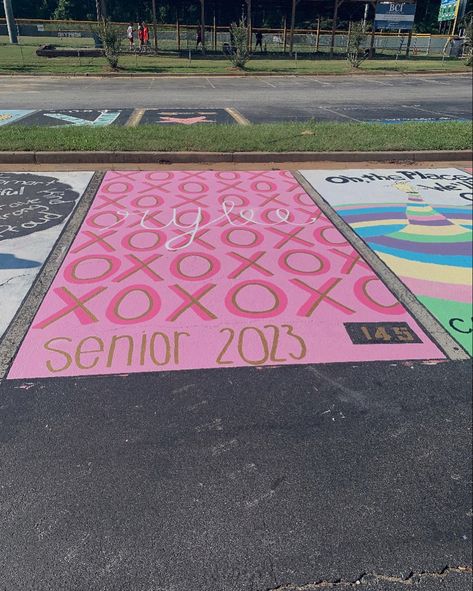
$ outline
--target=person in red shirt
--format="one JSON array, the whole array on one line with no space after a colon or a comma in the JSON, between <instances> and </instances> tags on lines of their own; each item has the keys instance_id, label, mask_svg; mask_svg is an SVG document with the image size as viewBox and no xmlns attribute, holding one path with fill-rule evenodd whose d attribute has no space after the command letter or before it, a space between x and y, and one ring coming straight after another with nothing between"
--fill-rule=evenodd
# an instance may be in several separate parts
<instances>
[{"instance_id":1,"label":"person in red shirt","mask_svg":"<svg viewBox=\"0 0 473 591\"><path fill-rule=\"evenodd\" d=\"M149 30L148 26L144 23L142 23L143 33L143 38L144 46L147 48L149 45L149 41L150 39L149 34Z\"/></svg>"},{"instance_id":2,"label":"person in red shirt","mask_svg":"<svg viewBox=\"0 0 473 591\"><path fill-rule=\"evenodd\" d=\"M140 23L138 26L138 31L139 45L140 51L142 51L144 46L144 28L143 23Z\"/></svg>"}]
</instances>

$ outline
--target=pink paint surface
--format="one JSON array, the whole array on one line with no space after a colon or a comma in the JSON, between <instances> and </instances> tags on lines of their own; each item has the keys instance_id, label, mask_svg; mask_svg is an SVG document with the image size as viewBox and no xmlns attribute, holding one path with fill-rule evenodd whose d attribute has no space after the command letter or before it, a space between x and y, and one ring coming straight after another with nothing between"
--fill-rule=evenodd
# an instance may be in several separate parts
<instances>
[{"instance_id":1,"label":"pink paint surface","mask_svg":"<svg viewBox=\"0 0 473 591\"><path fill-rule=\"evenodd\" d=\"M21 347L8 378L26 378L89 375L257 365L440 358L444 356L378 278L315 205L289 172L108 172L90 210ZM344 327L344 323L406 322L423 343L353 345Z\"/></svg>"}]
</instances>

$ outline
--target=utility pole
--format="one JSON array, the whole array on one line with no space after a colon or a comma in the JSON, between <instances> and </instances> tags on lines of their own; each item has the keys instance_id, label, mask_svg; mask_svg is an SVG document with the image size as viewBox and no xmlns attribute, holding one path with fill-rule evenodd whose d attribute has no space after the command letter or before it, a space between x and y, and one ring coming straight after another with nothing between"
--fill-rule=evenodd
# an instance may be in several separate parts
<instances>
[{"instance_id":1,"label":"utility pole","mask_svg":"<svg viewBox=\"0 0 473 591\"><path fill-rule=\"evenodd\" d=\"M363 32L366 32L367 21L369 8L369 4L370 3L366 2L365 6L363 22Z\"/></svg>"},{"instance_id":2,"label":"utility pole","mask_svg":"<svg viewBox=\"0 0 473 591\"><path fill-rule=\"evenodd\" d=\"M106 5L105 0L96 0L96 5L97 21L101 20L106 19L107 15Z\"/></svg>"},{"instance_id":3,"label":"utility pole","mask_svg":"<svg viewBox=\"0 0 473 591\"><path fill-rule=\"evenodd\" d=\"M201 29L202 47L202 51L205 55L206 47L206 37L205 39L206 34L205 13L205 0L200 0L201 6Z\"/></svg>"},{"instance_id":4,"label":"utility pole","mask_svg":"<svg viewBox=\"0 0 473 591\"><path fill-rule=\"evenodd\" d=\"M252 38L253 34L252 17L252 0L246 0L247 8L247 17L248 39L248 46L250 53L252 50Z\"/></svg>"},{"instance_id":5,"label":"utility pole","mask_svg":"<svg viewBox=\"0 0 473 591\"><path fill-rule=\"evenodd\" d=\"M154 43L155 51L157 54L158 48L158 40L157 21L157 17L156 0L152 0L152 9L153 23L153 27Z\"/></svg>"},{"instance_id":6,"label":"utility pole","mask_svg":"<svg viewBox=\"0 0 473 591\"><path fill-rule=\"evenodd\" d=\"M296 14L296 10L298 3L299 5L300 0L292 0L291 19L290 41L290 54L292 57L294 50L294 36L295 32Z\"/></svg>"},{"instance_id":7,"label":"utility pole","mask_svg":"<svg viewBox=\"0 0 473 591\"><path fill-rule=\"evenodd\" d=\"M12 44L18 44L17 30L16 25L13 14L12 3L11 5L11 0L4 0L4 8L6 19L7 26L10 42Z\"/></svg>"}]
</instances>

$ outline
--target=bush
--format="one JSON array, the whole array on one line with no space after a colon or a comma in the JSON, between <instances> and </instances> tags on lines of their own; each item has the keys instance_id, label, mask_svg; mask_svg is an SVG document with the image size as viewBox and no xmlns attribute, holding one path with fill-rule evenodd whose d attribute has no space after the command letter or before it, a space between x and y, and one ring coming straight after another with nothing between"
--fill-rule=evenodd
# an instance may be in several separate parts
<instances>
[{"instance_id":1,"label":"bush","mask_svg":"<svg viewBox=\"0 0 473 591\"><path fill-rule=\"evenodd\" d=\"M353 68L358 68L362 62L366 60L369 55L369 50L367 49L368 37L362 22L357 22L352 24L347 51L347 58Z\"/></svg>"},{"instance_id":2,"label":"bush","mask_svg":"<svg viewBox=\"0 0 473 591\"><path fill-rule=\"evenodd\" d=\"M117 70L118 68L119 58L123 41L123 33L121 27L114 25L109 19L103 19L98 22L95 31L101 40L104 50L104 54L112 70Z\"/></svg>"},{"instance_id":3,"label":"bush","mask_svg":"<svg viewBox=\"0 0 473 591\"><path fill-rule=\"evenodd\" d=\"M242 20L238 23L233 23L230 28L231 46L226 54L234 66L240 69L244 69L245 65L251 58L248 46L248 39L249 31L244 20Z\"/></svg>"}]
</instances>

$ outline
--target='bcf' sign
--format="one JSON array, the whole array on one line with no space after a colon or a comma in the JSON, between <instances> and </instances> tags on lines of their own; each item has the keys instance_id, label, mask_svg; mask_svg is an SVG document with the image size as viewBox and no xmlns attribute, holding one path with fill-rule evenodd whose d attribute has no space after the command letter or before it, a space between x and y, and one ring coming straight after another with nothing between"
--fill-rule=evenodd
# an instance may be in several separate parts
<instances>
[{"instance_id":1,"label":"'bcf' sign","mask_svg":"<svg viewBox=\"0 0 473 591\"><path fill-rule=\"evenodd\" d=\"M389 9L389 13L399 13L399 14L403 12L403 9L406 3L399 3L401 4L394 3L390 3Z\"/></svg>"},{"instance_id":2,"label":"'bcf' sign","mask_svg":"<svg viewBox=\"0 0 473 591\"><path fill-rule=\"evenodd\" d=\"M416 3L398 2L381 2L377 4L375 20L375 29L398 30L410 30L413 28L416 11Z\"/></svg>"}]
</instances>

